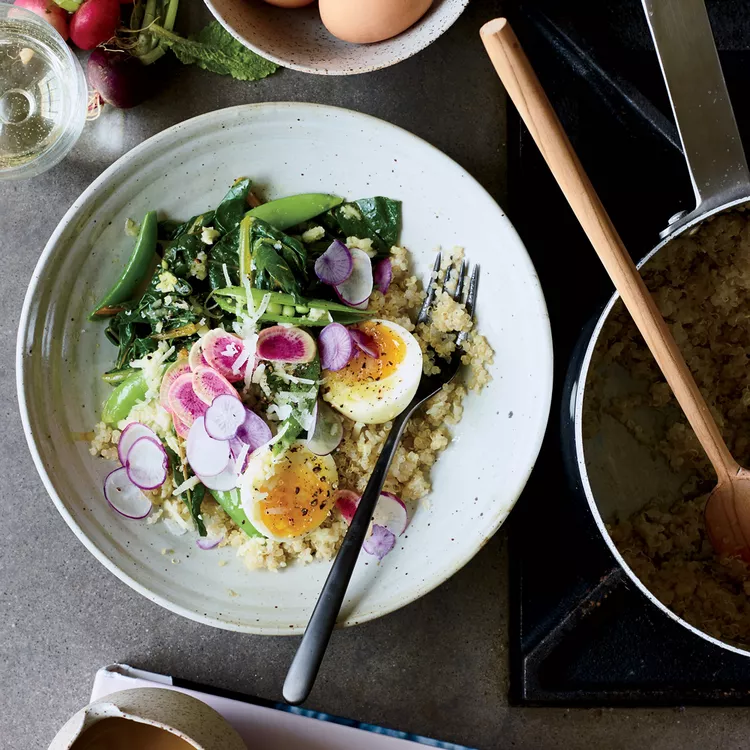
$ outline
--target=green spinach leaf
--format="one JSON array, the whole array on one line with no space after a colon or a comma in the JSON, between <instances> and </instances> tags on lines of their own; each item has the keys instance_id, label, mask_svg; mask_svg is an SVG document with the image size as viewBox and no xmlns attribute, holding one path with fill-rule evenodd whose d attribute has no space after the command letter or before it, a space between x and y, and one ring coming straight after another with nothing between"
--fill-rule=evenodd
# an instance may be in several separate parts
<instances>
[{"instance_id":1,"label":"green spinach leaf","mask_svg":"<svg viewBox=\"0 0 750 750\"><path fill-rule=\"evenodd\" d=\"M215 224L217 229L226 234L232 231L238 227L241 220L248 208L247 199L251 186L251 180L245 178L241 178L236 181L224 197L215 212Z\"/></svg>"},{"instance_id":2,"label":"green spinach leaf","mask_svg":"<svg viewBox=\"0 0 750 750\"><path fill-rule=\"evenodd\" d=\"M390 248L398 243L401 227L401 202L386 197L372 197L342 204L321 217L321 222L333 234L342 238L353 236L363 239L368 238L372 240L374 248L380 256L390 254Z\"/></svg>"}]
</instances>

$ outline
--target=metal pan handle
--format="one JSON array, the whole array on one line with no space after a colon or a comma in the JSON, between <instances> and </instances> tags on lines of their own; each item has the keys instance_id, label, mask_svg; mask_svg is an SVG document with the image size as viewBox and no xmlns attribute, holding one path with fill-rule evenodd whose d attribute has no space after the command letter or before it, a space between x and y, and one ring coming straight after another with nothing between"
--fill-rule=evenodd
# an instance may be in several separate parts
<instances>
[{"instance_id":1,"label":"metal pan handle","mask_svg":"<svg viewBox=\"0 0 750 750\"><path fill-rule=\"evenodd\" d=\"M678 128L696 199L696 209L674 216L663 235L671 235L700 216L728 203L750 196L750 174L719 60L704 0L642 0Z\"/></svg>"}]
</instances>

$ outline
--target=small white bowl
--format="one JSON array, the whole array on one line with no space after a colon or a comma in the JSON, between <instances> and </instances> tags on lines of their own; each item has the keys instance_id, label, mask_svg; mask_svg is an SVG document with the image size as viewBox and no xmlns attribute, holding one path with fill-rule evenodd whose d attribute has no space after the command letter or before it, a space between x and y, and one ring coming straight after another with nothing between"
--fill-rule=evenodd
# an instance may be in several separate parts
<instances>
[{"instance_id":1,"label":"small white bowl","mask_svg":"<svg viewBox=\"0 0 750 750\"><path fill-rule=\"evenodd\" d=\"M321 75L346 75L364 73L388 67L408 58L425 48L443 34L459 18L469 0L434 0L431 8L417 23L398 36L378 43L361 45L341 41L329 33L320 19L317 3L298 9L287 9L275 7L261 0L206 0L206 5L223 26L244 45L266 58L288 68Z\"/></svg>"}]
</instances>

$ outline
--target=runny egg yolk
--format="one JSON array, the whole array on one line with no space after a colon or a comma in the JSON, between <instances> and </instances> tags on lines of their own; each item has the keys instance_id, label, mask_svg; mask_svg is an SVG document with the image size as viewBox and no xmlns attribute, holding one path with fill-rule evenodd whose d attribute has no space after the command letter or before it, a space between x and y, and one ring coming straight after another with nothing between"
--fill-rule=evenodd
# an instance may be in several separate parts
<instances>
[{"instance_id":1,"label":"runny egg yolk","mask_svg":"<svg viewBox=\"0 0 750 750\"><path fill-rule=\"evenodd\" d=\"M273 537L288 539L299 537L320 526L332 509L335 477L323 457L316 456L299 444L294 444L274 466L272 476L253 481L253 494L258 498L254 515Z\"/></svg>"},{"instance_id":2,"label":"runny egg yolk","mask_svg":"<svg viewBox=\"0 0 750 750\"><path fill-rule=\"evenodd\" d=\"M339 371L330 373L329 378L339 381L343 385L351 385L370 382L378 382L394 374L406 356L406 344L393 330L379 321L367 321L359 324L355 327L371 339L372 346L378 353L375 358L362 351L358 351L345 367Z\"/></svg>"}]
</instances>

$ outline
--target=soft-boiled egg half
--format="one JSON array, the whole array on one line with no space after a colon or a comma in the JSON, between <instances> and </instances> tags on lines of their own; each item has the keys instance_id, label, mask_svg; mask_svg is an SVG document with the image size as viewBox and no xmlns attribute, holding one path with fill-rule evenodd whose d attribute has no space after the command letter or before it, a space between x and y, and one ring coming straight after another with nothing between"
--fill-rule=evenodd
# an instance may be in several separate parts
<instances>
[{"instance_id":1,"label":"soft-boiled egg half","mask_svg":"<svg viewBox=\"0 0 750 750\"><path fill-rule=\"evenodd\" d=\"M243 510L255 528L266 537L282 542L300 537L319 527L329 514L334 504L333 496L338 482L338 476L334 460L330 455L318 456L312 453L303 442L296 442L280 456L274 456L272 446L267 445L256 450L251 456L241 479L241 499Z\"/></svg>"},{"instance_id":2,"label":"soft-boiled egg half","mask_svg":"<svg viewBox=\"0 0 750 750\"><path fill-rule=\"evenodd\" d=\"M325 370L322 397L334 408L352 420L367 424L381 424L391 420L404 410L416 393L422 373L422 351L414 336L401 326L390 321L376 319L360 323L355 327L370 337L376 357L359 350L344 368L337 371Z\"/></svg>"}]
</instances>

